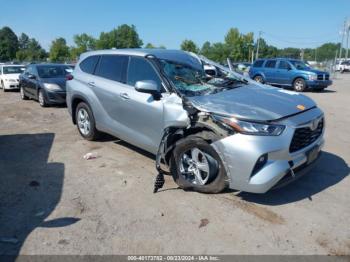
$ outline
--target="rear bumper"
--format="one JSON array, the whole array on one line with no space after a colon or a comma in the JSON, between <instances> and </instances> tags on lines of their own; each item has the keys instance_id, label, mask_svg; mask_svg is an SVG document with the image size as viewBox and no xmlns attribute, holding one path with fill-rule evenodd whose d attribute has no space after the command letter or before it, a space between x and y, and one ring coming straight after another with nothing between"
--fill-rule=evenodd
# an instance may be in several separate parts
<instances>
[{"instance_id":1,"label":"rear bumper","mask_svg":"<svg viewBox=\"0 0 350 262\"><path fill-rule=\"evenodd\" d=\"M226 172L230 182L230 188L241 191L256 193L265 193L285 179L291 174L295 174L288 182L292 181L304 174L312 167L313 162L308 162L308 158L309 152L315 148L320 152L324 144L323 132L318 139L309 145L295 152L290 153L289 149L296 128L305 123L321 116L322 112L317 108L287 119L281 122L286 128L281 136L256 136L237 134L230 136L212 143L212 145L220 156L225 167ZM259 158L264 155L268 155L268 161L256 173L252 173Z\"/></svg>"},{"instance_id":2,"label":"rear bumper","mask_svg":"<svg viewBox=\"0 0 350 262\"><path fill-rule=\"evenodd\" d=\"M307 80L306 83L309 88L325 88L331 85L332 85L332 81L330 80Z\"/></svg>"}]
</instances>

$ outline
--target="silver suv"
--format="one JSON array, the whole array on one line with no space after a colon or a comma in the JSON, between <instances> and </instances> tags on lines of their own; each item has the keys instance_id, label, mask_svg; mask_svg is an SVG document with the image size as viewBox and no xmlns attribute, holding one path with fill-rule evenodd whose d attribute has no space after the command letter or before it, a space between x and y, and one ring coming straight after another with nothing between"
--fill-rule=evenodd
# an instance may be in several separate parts
<instances>
[{"instance_id":1,"label":"silver suv","mask_svg":"<svg viewBox=\"0 0 350 262\"><path fill-rule=\"evenodd\" d=\"M171 173L176 183L182 188L208 193L221 192L225 187L248 192L263 193L274 187L278 187L292 181L306 172L315 162L323 145L324 123L323 113L310 98L297 93L259 84L201 56L181 51L169 50L124 49L94 51L83 54L67 84L67 105L73 121L81 135L88 140L95 140L101 132L108 133L156 155L156 167L160 173ZM217 74L213 76L206 74L203 67L208 65L215 66Z\"/></svg>"}]
</instances>

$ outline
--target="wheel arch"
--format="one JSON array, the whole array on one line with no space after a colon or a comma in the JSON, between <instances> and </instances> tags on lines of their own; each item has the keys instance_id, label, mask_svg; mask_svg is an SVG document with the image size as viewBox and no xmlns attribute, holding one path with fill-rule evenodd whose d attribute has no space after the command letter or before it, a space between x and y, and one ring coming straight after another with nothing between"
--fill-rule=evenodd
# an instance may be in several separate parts
<instances>
[{"instance_id":1,"label":"wheel arch","mask_svg":"<svg viewBox=\"0 0 350 262\"><path fill-rule=\"evenodd\" d=\"M86 103L91 109L91 107L88 101L83 97L79 95L74 95L76 96L73 96L71 103L71 115L73 124L76 124L76 112L75 112L77 107L79 103L83 102Z\"/></svg>"}]
</instances>

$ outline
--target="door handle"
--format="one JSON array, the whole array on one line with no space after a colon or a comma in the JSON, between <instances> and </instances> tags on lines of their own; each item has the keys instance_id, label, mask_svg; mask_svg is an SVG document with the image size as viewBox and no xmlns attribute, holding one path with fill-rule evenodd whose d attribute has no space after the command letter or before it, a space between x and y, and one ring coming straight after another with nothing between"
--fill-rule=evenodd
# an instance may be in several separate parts
<instances>
[{"instance_id":1,"label":"door handle","mask_svg":"<svg viewBox=\"0 0 350 262\"><path fill-rule=\"evenodd\" d=\"M88 82L88 86L93 87L95 87L96 86L94 82Z\"/></svg>"},{"instance_id":2,"label":"door handle","mask_svg":"<svg viewBox=\"0 0 350 262\"><path fill-rule=\"evenodd\" d=\"M121 93L120 96L122 99L126 100L130 99L129 95L126 93Z\"/></svg>"}]
</instances>

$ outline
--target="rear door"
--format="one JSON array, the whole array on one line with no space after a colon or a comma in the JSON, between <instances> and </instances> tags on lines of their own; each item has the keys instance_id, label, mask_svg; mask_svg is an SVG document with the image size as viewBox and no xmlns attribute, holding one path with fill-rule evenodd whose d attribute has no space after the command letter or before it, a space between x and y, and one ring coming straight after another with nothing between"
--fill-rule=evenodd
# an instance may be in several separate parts
<instances>
[{"instance_id":1,"label":"rear door","mask_svg":"<svg viewBox=\"0 0 350 262\"><path fill-rule=\"evenodd\" d=\"M268 83L276 83L276 73L277 75L276 68L277 60L275 59L270 59L266 61L264 66L265 80Z\"/></svg>"},{"instance_id":2,"label":"rear door","mask_svg":"<svg viewBox=\"0 0 350 262\"><path fill-rule=\"evenodd\" d=\"M288 85L291 81L291 75L293 74L291 71L292 68L288 61L284 60L279 60L277 64L276 77L275 78L276 83L283 85Z\"/></svg>"}]
</instances>

